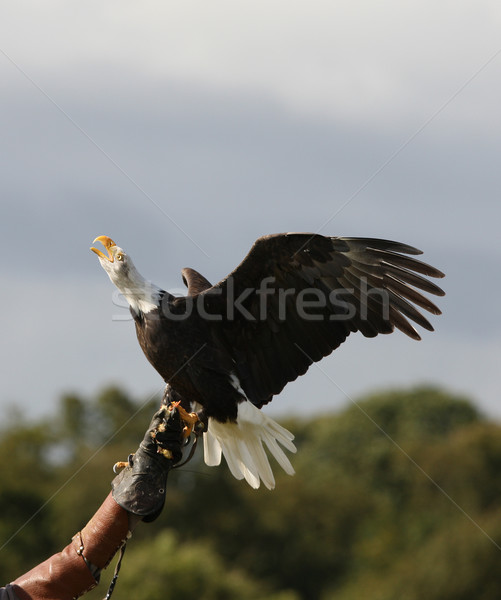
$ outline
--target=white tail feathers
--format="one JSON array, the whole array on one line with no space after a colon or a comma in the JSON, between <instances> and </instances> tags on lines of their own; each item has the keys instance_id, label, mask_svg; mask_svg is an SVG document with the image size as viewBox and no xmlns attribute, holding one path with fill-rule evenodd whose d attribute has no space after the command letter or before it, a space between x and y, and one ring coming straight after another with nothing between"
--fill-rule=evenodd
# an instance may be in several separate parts
<instances>
[{"instance_id":1,"label":"white tail feathers","mask_svg":"<svg viewBox=\"0 0 501 600\"><path fill-rule=\"evenodd\" d=\"M204 453L205 461L208 466L214 466L219 465L223 454L233 476L240 480L244 478L255 489L259 488L261 479L267 488L271 490L275 487L275 481L268 458L263 446L263 441L274 457L287 474L294 475L294 469L279 443L289 451L295 453L296 448L292 441L295 437L288 431L266 415L249 401L245 400L238 405L237 423L221 423L209 417L208 429L204 436Z\"/></svg>"}]
</instances>

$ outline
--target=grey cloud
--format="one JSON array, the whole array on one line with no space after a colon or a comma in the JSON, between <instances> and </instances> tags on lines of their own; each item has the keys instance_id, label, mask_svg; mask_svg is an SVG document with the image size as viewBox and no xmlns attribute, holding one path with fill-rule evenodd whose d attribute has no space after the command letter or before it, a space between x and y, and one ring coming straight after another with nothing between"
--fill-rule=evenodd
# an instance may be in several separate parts
<instances>
[{"instance_id":1,"label":"grey cloud","mask_svg":"<svg viewBox=\"0 0 501 600\"><path fill-rule=\"evenodd\" d=\"M455 77L444 87L424 86L413 102L414 80L406 89L405 120L392 104L383 111L363 112L364 102L348 118L342 110L315 110L314 103L299 111L292 97L302 81L271 84L261 55L254 68L264 73L260 85L229 85L231 69L219 79L194 70L176 74L139 62L126 69L123 62L93 50L60 66L59 59L38 61L25 41L19 61L56 102L152 199L153 203L40 92L4 61L1 66L11 84L0 99L2 174L0 253L2 257L2 336L0 352L4 366L0 402L37 397L40 410L54 406L56 395L69 387L90 392L109 380L119 380L135 391L155 389L161 382L142 356L134 338L132 323L112 323L111 285L88 249L95 235L108 234L129 251L143 275L168 288L180 286L179 268L192 265L214 282L230 272L260 234L291 230L318 230L331 235L364 235L397 239L423 248L425 260L446 271L444 316L433 320L437 330L417 345L406 345L396 335L382 341L350 340L325 364L332 376L343 373L342 388L352 394L374 385L423 380L427 375L443 384L477 390L491 410L496 401L496 371L490 368L499 333L496 302L500 292L498 234L501 212L498 160L500 153L496 106L479 115L475 100L499 97L495 70L488 70L381 170L390 157L463 82L461 65L453 64ZM306 393L320 406L343 396L314 371L287 391L277 405L285 410L288 400L298 408ZM100 362L99 347L116 347L114 362ZM357 371L357 356L372 366L365 374ZM311 83L307 98L322 90ZM29 363L30 378L19 382ZM418 65L426 72L429 56ZM478 54L466 70L474 69Z\"/></svg>"}]
</instances>

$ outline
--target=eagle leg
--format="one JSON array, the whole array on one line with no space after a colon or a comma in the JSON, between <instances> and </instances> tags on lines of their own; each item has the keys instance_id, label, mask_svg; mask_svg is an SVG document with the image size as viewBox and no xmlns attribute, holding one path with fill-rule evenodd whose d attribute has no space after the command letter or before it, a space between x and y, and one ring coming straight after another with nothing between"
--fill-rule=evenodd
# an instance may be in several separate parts
<instances>
[{"instance_id":1,"label":"eagle leg","mask_svg":"<svg viewBox=\"0 0 501 600\"><path fill-rule=\"evenodd\" d=\"M208 418L206 414L204 408L196 413L198 420L194 427L194 431L197 436L200 435L208 430Z\"/></svg>"},{"instance_id":2,"label":"eagle leg","mask_svg":"<svg viewBox=\"0 0 501 600\"><path fill-rule=\"evenodd\" d=\"M197 413L193 412L188 413L181 405L181 401L177 401L172 403L172 404L179 412L181 419L186 425L183 430L183 434L184 438L188 438L191 434L200 419Z\"/></svg>"}]
</instances>

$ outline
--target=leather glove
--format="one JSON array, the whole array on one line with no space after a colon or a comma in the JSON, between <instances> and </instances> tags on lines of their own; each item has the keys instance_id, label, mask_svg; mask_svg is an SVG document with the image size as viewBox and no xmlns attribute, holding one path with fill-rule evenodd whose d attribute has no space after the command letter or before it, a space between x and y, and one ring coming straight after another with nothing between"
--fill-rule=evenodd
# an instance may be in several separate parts
<instances>
[{"instance_id":1,"label":"leather glove","mask_svg":"<svg viewBox=\"0 0 501 600\"><path fill-rule=\"evenodd\" d=\"M164 507L167 477L170 470L182 458L183 430L183 425L177 408L172 405L163 406L154 416L146 433L136 453L129 456L129 460L127 465L112 482L112 494L114 499L119 505L132 514L140 516L146 522L151 522L158 517Z\"/></svg>"},{"instance_id":2,"label":"leather glove","mask_svg":"<svg viewBox=\"0 0 501 600\"><path fill-rule=\"evenodd\" d=\"M182 458L183 426L177 409L173 406L164 405L154 416L137 452L129 458L129 464L112 482L112 492L85 527L72 538L72 542L65 548L14 581L10 588L19 600L70 600L83 594L97 585L101 569L107 566L119 548L123 546L138 520L152 521L161 513L165 500L165 490L168 472Z\"/></svg>"}]
</instances>

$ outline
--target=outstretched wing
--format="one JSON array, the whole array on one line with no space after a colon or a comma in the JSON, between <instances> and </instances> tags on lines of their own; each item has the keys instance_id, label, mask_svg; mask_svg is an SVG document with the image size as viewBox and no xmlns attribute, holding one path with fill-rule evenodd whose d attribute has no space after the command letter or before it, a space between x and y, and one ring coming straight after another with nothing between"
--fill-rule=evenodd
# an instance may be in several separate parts
<instances>
[{"instance_id":1,"label":"outstretched wing","mask_svg":"<svg viewBox=\"0 0 501 600\"><path fill-rule=\"evenodd\" d=\"M203 292L211 287L211 284L205 277L195 270L191 268L183 268L181 272L182 276L183 282L188 289L188 296L194 296Z\"/></svg>"},{"instance_id":2,"label":"outstretched wing","mask_svg":"<svg viewBox=\"0 0 501 600\"><path fill-rule=\"evenodd\" d=\"M396 327L415 340L420 338L411 321L432 332L430 322L416 309L416 305L434 314L441 314L439 310L421 291L440 296L445 293L425 277L444 277L440 271L409 256L421 254L420 250L398 242L366 238L327 237L315 234L288 233L265 236L256 241L246 258L229 276L201 294L205 308L214 322L213 330L219 341L235 359L235 372L245 393L254 404L260 407L281 391L286 384L305 372L312 363L329 354L343 342L351 332L360 331L365 337L373 337L380 333L390 333Z\"/></svg>"}]
</instances>

